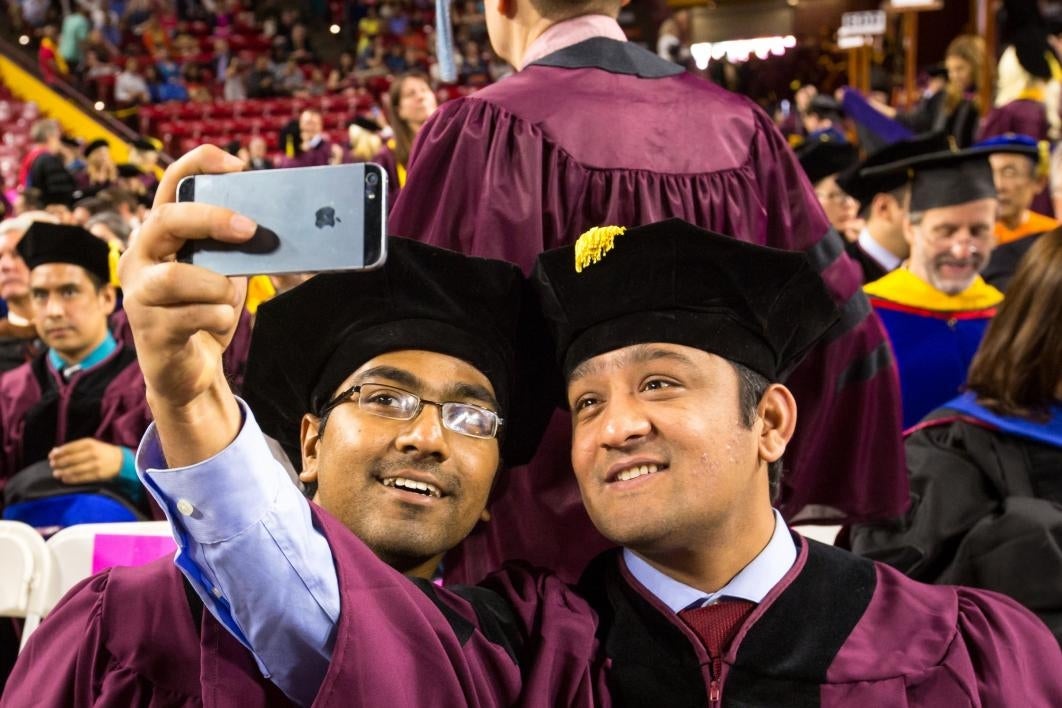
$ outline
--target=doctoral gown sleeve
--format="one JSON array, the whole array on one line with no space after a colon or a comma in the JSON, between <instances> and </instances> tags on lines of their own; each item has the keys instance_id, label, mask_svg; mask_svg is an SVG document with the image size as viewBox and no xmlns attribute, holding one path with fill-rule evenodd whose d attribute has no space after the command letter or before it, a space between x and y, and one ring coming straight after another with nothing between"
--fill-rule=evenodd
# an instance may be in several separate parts
<instances>
[{"instance_id":1,"label":"doctoral gown sleeve","mask_svg":"<svg viewBox=\"0 0 1062 708\"><path fill-rule=\"evenodd\" d=\"M996 512L1002 501L978 461L971 457L948 423L921 428L909 436L905 445L910 476L911 505L905 516L891 522L853 527L851 534L852 550L861 555L887 563L914 579L926 582L940 582L954 556L960 542L974 525ZM982 461L991 465L991 457Z\"/></svg>"}]
</instances>

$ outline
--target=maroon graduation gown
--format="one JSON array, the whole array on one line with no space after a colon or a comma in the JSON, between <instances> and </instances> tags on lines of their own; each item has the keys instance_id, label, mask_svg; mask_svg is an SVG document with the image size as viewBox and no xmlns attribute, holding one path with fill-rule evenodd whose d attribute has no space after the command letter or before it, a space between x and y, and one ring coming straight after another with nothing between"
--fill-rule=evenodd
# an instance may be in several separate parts
<instances>
[{"instance_id":1,"label":"maroon graduation gown","mask_svg":"<svg viewBox=\"0 0 1062 708\"><path fill-rule=\"evenodd\" d=\"M616 552L608 552L592 563L577 591L523 565L507 567L478 588L450 590L413 582L386 566L336 520L315 509L335 555L342 604L333 658L313 705L317 708L347 706L702 706L711 705L712 666L698 638L629 575ZM1062 652L1041 622L1008 598L982 591L918 584L888 567L821 544L801 541L795 565L739 627L715 680L722 704L748 706L1062 706ZM259 673L250 654L199 606L194 612L170 558L136 568L115 568L77 585L43 623L18 660L0 708L28 705L69 708L96 706L280 706L289 704Z\"/></svg>"},{"instance_id":2,"label":"maroon graduation gown","mask_svg":"<svg viewBox=\"0 0 1062 708\"><path fill-rule=\"evenodd\" d=\"M314 506L315 517L335 552L340 593L341 620L336 632L333 660L313 704L317 708L346 708L350 706L586 706L607 704L590 609L576 594L552 577L517 570L509 578L512 606L488 590L472 588L451 592L424 581L417 584L387 566L336 520ZM199 706L223 708L290 705L289 701L260 673L250 653L198 603L187 596L182 579L171 558L163 558L138 568L112 568L74 587L42 624L21 654L0 703L0 708L34 706L62 708L109 706ZM513 616L512 607L522 608L521 620L543 629L541 637L528 638Z\"/></svg>"},{"instance_id":3,"label":"maroon graduation gown","mask_svg":"<svg viewBox=\"0 0 1062 708\"><path fill-rule=\"evenodd\" d=\"M842 321L830 339L813 351L788 381L800 405L800 421L788 451L781 508L786 516L851 521L899 516L907 502L907 481L903 466L898 379L884 331L861 292L862 272L844 253L843 239L832 231L801 168L767 115L750 101L690 75L634 45L599 37L568 47L471 96L445 103L417 136L407 182L389 219L390 232L474 255L509 260L529 271L539 252L573 242L585 229L603 224L636 225L674 216L753 243L807 252L843 311ZM446 562L448 580L473 583L507 559L522 558L574 580L590 558L608 545L594 530L584 512L568 463L570 438L568 418L558 412L536 459L527 467L508 471L507 490L491 506L493 521L473 534ZM564 543L542 543L543 533Z\"/></svg>"},{"instance_id":4,"label":"maroon graduation gown","mask_svg":"<svg viewBox=\"0 0 1062 708\"><path fill-rule=\"evenodd\" d=\"M0 459L0 490L11 476L27 466L46 458L50 450L57 445L88 437L112 444L136 449L150 421L143 378L133 350L119 345L111 355L92 368L76 373L66 383L47 363L47 353L42 353L29 362L4 374L0 381L0 425L2 429L2 455Z\"/></svg>"}]
</instances>

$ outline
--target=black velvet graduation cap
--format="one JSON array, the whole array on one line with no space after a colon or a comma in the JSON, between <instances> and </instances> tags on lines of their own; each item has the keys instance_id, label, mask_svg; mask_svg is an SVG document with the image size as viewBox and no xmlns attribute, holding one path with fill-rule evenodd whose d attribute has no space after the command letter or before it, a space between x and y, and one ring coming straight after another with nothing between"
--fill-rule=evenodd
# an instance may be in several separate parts
<instances>
[{"instance_id":1,"label":"black velvet graduation cap","mask_svg":"<svg viewBox=\"0 0 1062 708\"><path fill-rule=\"evenodd\" d=\"M61 263L77 265L96 276L103 284L111 281L109 254L110 250L106 243L81 227L72 225L55 224L43 222L34 222L17 245L17 250L30 270L42 264Z\"/></svg>"},{"instance_id":2,"label":"black velvet graduation cap","mask_svg":"<svg viewBox=\"0 0 1062 708\"><path fill-rule=\"evenodd\" d=\"M566 375L586 359L620 348L645 343L672 343L698 348L749 367L773 381L782 380L838 318L835 304L804 254L759 246L701 229L677 218L622 231L614 226L589 231L575 244L540 254L532 277L546 321L552 332L556 357Z\"/></svg>"},{"instance_id":3,"label":"black velvet graduation cap","mask_svg":"<svg viewBox=\"0 0 1062 708\"><path fill-rule=\"evenodd\" d=\"M130 146L141 152L159 151L159 148L157 144L146 138L141 137L134 140L130 143Z\"/></svg>"},{"instance_id":4,"label":"black velvet graduation cap","mask_svg":"<svg viewBox=\"0 0 1062 708\"><path fill-rule=\"evenodd\" d=\"M300 464L299 445L300 420L306 412L318 414L342 382L360 366L379 354L406 349L426 350L453 356L474 365L491 381L504 418L502 449L507 464L518 464L530 459L553 406L556 390L550 390L541 377L531 374L537 365L548 370L550 356L545 331L520 268L506 262L468 256L405 239L388 238L386 263L378 270L323 273L261 305L254 327L243 392L263 430L282 444L296 466Z\"/></svg>"},{"instance_id":5,"label":"black velvet graduation cap","mask_svg":"<svg viewBox=\"0 0 1062 708\"><path fill-rule=\"evenodd\" d=\"M935 132L892 143L871 154L864 160L848 169L837 178L838 186L858 201L861 209L866 208L877 194L890 192L905 185L909 179L909 170L905 167L895 168L902 162L922 155L941 152L949 149L949 140L944 132ZM872 172L868 175L868 170L883 168ZM891 166L894 169L883 169Z\"/></svg>"},{"instance_id":6,"label":"black velvet graduation cap","mask_svg":"<svg viewBox=\"0 0 1062 708\"><path fill-rule=\"evenodd\" d=\"M855 148L850 144L830 139L828 135L823 135L820 139L812 140L805 143L795 151L799 162L813 185L829 176L845 171L858 161L858 154Z\"/></svg>"},{"instance_id":7,"label":"black velvet graduation cap","mask_svg":"<svg viewBox=\"0 0 1062 708\"><path fill-rule=\"evenodd\" d=\"M86 144L83 149L83 155L87 157L98 148L109 147L109 142L101 137Z\"/></svg>"},{"instance_id":8,"label":"black velvet graduation cap","mask_svg":"<svg viewBox=\"0 0 1062 708\"><path fill-rule=\"evenodd\" d=\"M929 209L957 205L981 199L997 197L988 156L991 151L981 148L968 148L963 150L954 149L922 155L892 164L865 170L866 175L871 177L897 170L907 170L911 183L910 212L920 212Z\"/></svg>"},{"instance_id":9,"label":"black velvet graduation cap","mask_svg":"<svg viewBox=\"0 0 1062 708\"><path fill-rule=\"evenodd\" d=\"M842 118L844 114L843 108L839 102L830 96L819 94L812 98L805 113L835 120Z\"/></svg>"},{"instance_id":10,"label":"black velvet graduation cap","mask_svg":"<svg viewBox=\"0 0 1062 708\"><path fill-rule=\"evenodd\" d=\"M126 178L131 178L140 177L143 173L137 166L129 163L123 163L116 166L119 177Z\"/></svg>"}]
</instances>

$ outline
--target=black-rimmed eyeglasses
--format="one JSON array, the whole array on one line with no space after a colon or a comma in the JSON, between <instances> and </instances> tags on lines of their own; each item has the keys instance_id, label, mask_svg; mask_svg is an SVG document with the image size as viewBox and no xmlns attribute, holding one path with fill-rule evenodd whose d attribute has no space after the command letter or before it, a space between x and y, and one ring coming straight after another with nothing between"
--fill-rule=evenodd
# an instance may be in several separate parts
<instances>
[{"instance_id":1,"label":"black-rimmed eyeglasses","mask_svg":"<svg viewBox=\"0 0 1062 708\"><path fill-rule=\"evenodd\" d=\"M411 420L417 417L426 403L440 408L442 424L445 428L466 436L483 439L496 438L503 421L494 411L472 404L456 402L437 402L423 399L415 394L393 386L374 383L362 383L348 388L337 395L323 407L322 415L348 400L354 400L360 409L373 415L396 420Z\"/></svg>"}]
</instances>

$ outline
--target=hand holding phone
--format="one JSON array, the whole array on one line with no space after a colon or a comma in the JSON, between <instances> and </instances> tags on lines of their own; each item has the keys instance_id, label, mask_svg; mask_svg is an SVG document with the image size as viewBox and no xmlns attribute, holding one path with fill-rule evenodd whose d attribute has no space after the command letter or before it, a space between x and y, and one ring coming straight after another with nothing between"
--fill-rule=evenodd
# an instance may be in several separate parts
<instances>
[{"instance_id":1,"label":"hand holding phone","mask_svg":"<svg viewBox=\"0 0 1062 708\"><path fill-rule=\"evenodd\" d=\"M248 242L237 244L209 240L189 241L177 256L180 261L202 266L224 275L276 274L371 269L383 264L386 254L385 236L387 180L386 171L371 162L330 166L257 171L230 174L194 175L181 180L177 192L179 202L197 202L226 207L252 218L258 225L258 230Z\"/></svg>"}]
</instances>

